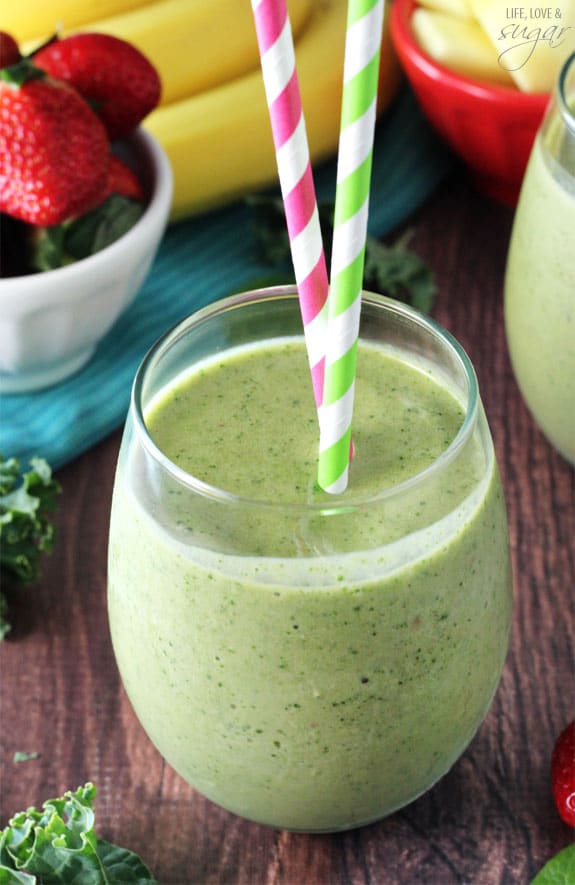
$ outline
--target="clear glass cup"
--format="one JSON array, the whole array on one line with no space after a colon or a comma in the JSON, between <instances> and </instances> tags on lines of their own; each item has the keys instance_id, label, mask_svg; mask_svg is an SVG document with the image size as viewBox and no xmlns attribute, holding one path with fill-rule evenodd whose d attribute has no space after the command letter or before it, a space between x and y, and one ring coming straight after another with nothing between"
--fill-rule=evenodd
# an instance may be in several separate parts
<instances>
[{"instance_id":1,"label":"clear glass cup","mask_svg":"<svg viewBox=\"0 0 575 885\"><path fill-rule=\"evenodd\" d=\"M461 406L462 424L453 441L429 466L405 481L358 496L351 487L343 496L314 495L309 502L278 503L273 489L263 490L257 500L238 497L184 472L158 448L147 427L148 407L192 366L259 342L301 340L301 318L293 286L241 294L207 306L174 328L154 346L137 372L115 480L109 547L109 617L114 650L126 691L146 732L169 763L200 792L229 811L260 823L296 831L325 832L361 826L393 812L431 787L461 755L485 717L498 684L507 650L512 606L510 559L505 507L491 439L472 366L457 342L433 321L390 299L364 293L360 334L361 344L381 346L446 387ZM195 446L204 429L193 422L185 446ZM265 459L263 450L250 456Z\"/></svg>"},{"instance_id":2,"label":"clear glass cup","mask_svg":"<svg viewBox=\"0 0 575 885\"><path fill-rule=\"evenodd\" d=\"M507 261L504 296L506 333L512 366L522 395L530 411L548 439L567 460L575 464L575 53L566 60L542 125L536 137L523 182L514 220Z\"/></svg>"}]
</instances>

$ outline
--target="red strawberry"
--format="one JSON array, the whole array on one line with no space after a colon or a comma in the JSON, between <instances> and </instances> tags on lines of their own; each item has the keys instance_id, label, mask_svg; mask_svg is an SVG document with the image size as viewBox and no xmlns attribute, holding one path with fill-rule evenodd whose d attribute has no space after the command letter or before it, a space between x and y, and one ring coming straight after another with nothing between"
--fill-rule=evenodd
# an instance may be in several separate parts
<instances>
[{"instance_id":1,"label":"red strawberry","mask_svg":"<svg viewBox=\"0 0 575 885\"><path fill-rule=\"evenodd\" d=\"M575 720L569 723L559 736L555 744L551 762L551 774L552 790L555 803L562 820L570 826L575 827Z\"/></svg>"},{"instance_id":2,"label":"red strawberry","mask_svg":"<svg viewBox=\"0 0 575 885\"><path fill-rule=\"evenodd\" d=\"M6 32L0 31L0 68L3 68L17 64L21 57L18 45L12 36Z\"/></svg>"},{"instance_id":3,"label":"red strawberry","mask_svg":"<svg viewBox=\"0 0 575 885\"><path fill-rule=\"evenodd\" d=\"M129 167L118 157L112 154L110 160L106 197L114 193L120 194L140 201L144 201L144 193L140 181L134 171Z\"/></svg>"},{"instance_id":4,"label":"red strawberry","mask_svg":"<svg viewBox=\"0 0 575 885\"><path fill-rule=\"evenodd\" d=\"M32 224L49 226L86 212L101 200L106 187L109 158L109 143L104 126L83 98L70 85L48 78L25 60L18 65L2 71L4 78L9 71L15 73L10 82L0 79L0 211Z\"/></svg>"},{"instance_id":5,"label":"red strawberry","mask_svg":"<svg viewBox=\"0 0 575 885\"><path fill-rule=\"evenodd\" d=\"M101 117L112 139L123 137L133 130L150 111L158 104L161 91L160 79L155 68L138 49L126 41L110 35L97 33L82 33L51 42L35 54L33 62L53 76L71 83L94 108Z\"/></svg>"}]
</instances>

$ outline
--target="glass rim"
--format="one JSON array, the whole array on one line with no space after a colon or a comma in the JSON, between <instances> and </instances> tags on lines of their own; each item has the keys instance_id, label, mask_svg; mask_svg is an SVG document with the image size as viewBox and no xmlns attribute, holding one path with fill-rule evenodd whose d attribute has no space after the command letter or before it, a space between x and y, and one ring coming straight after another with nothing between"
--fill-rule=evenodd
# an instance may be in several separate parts
<instances>
[{"instance_id":1,"label":"glass rim","mask_svg":"<svg viewBox=\"0 0 575 885\"><path fill-rule=\"evenodd\" d=\"M385 309L423 328L452 352L462 369L467 383L468 395L464 419L451 443L430 465L405 480L368 495L351 496L332 495L329 501L297 502L274 502L268 499L249 498L232 493L202 480L175 464L156 444L148 431L143 412L142 397L145 381L165 352L192 328L214 317L247 304L266 301L297 300L297 289L294 284L249 290L216 300L197 310L173 326L152 345L142 360L133 381L129 410L137 436L146 451L158 465L191 493L230 506L258 508L268 511L280 510L284 513L330 514L349 512L358 508L380 504L387 499L394 498L422 484L435 473L446 468L457 456L475 430L479 408L479 393L476 373L465 350L450 332L430 317L404 303L377 293L362 291L362 303Z\"/></svg>"},{"instance_id":2,"label":"glass rim","mask_svg":"<svg viewBox=\"0 0 575 885\"><path fill-rule=\"evenodd\" d=\"M575 51L568 56L561 69L557 83L557 104L562 117L570 131L575 135L575 108L570 106L566 90L567 84L567 78L571 69L575 64ZM573 98L575 105L575 90Z\"/></svg>"}]
</instances>

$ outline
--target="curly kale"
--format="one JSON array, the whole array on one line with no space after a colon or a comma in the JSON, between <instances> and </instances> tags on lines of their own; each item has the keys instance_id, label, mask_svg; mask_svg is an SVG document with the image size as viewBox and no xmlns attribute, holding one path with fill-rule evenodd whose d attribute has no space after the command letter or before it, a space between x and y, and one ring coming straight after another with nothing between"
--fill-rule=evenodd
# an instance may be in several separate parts
<instances>
[{"instance_id":1,"label":"curly kale","mask_svg":"<svg viewBox=\"0 0 575 885\"><path fill-rule=\"evenodd\" d=\"M39 579L42 553L49 553L53 548L55 529L49 515L56 509L56 499L60 491L60 485L53 479L51 468L43 458L31 458L27 470L21 470L19 460L12 458L6 460L0 455L0 573L3 580L27 584ZM0 593L0 641L11 628L6 616L7 605L6 598Z\"/></svg>"}]
</instances>

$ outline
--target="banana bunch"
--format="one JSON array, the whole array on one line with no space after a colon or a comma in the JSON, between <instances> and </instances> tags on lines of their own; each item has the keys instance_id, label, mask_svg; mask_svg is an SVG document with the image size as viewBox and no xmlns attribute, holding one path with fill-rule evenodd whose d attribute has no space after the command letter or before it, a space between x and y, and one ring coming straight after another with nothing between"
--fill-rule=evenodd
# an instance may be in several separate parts
<instances>
[{"instance_id":1,"label":"banana bunch","mask_svg":"<svg viewBox=\"0 0 575 885\"><path fill-rule=\"evenodd\" d=\"M54 0L49 5L40 0L28 0L24 3L8 4L10 23L2 10L2 29L11 31L20 43L38 43L57 30L63 34L81 31L100 31L120 37L136 45L156 67L162 80L161 105L145 120L144 127L162 144L171 162L174 178L173 220L215 208L277 181L277 169L250 0L81 0ZM347 0L287 0L295 46L297 68L312 162L320 161L337 152L347 10ZM391 43L386 14L380 66L379 112L383 112L397 92L401 74Z\"/></svg>"}]
</instances>

